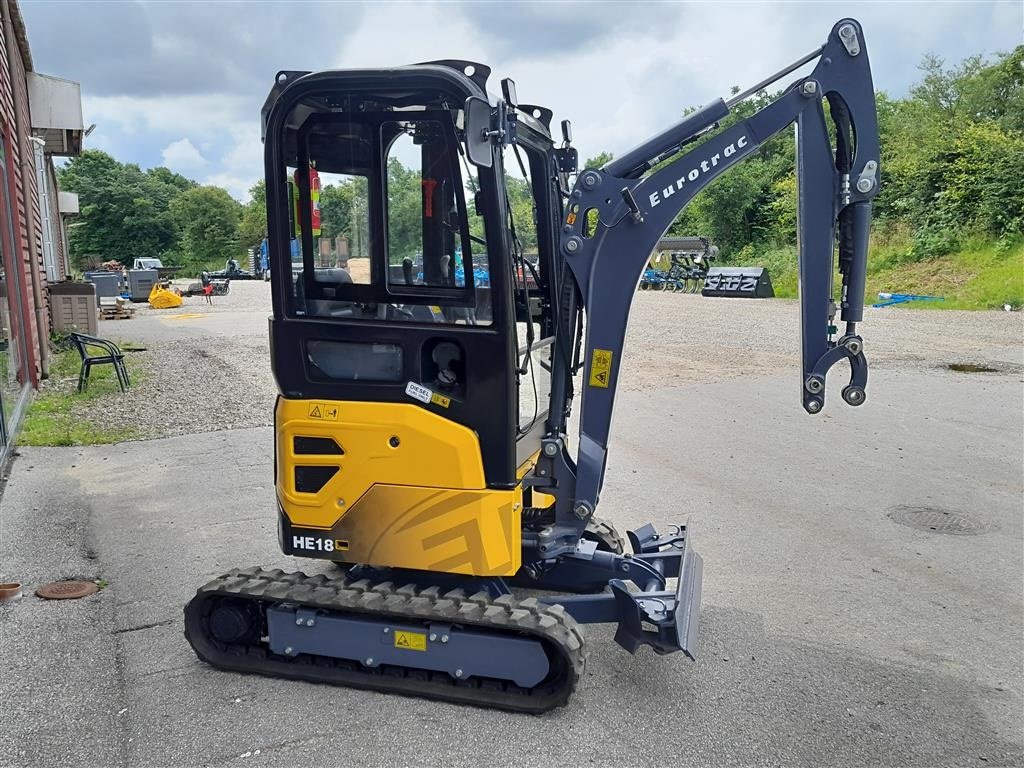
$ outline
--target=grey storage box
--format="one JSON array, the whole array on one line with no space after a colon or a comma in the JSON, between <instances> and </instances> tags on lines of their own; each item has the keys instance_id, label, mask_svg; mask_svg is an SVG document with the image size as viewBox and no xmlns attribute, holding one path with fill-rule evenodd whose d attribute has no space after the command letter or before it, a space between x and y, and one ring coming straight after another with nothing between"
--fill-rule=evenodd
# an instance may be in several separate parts
<instances>
[{"instance_id":1,"label":"grey storage box","mask_svg":"<svg viewBox=\"0 0 1024 768\"><path fill-rule=\"evenodd\" d=\"M88 282L93 283L96 287L96 302L98 306L100 298L120 296L121 291L121 274L117 272L101 271L84 272L84 279Z\"/></svg>"},{"instance_id":2,"label":"grey storage box","mask_svg":"<svg viewBox=\"0 0 1024 768\"><path fill-rule=\"evenodd\" d=\"M140 302L147 301L154 285L159 279L159 271L155 269L133 270L128 270L128 292L133 302Z\"/></svg>"},{"instance_id":3,"label":"grey storage box","mask_svg":"<svg viewBox=\"0 0 1024 768\"><path fill-rule=\"evenodd\" d=\"M98 332L97 285L89 282L63 282L49 285L50 305L53 330L61 332L76 331L96 336Z\"/></svg>"}]
</instances>

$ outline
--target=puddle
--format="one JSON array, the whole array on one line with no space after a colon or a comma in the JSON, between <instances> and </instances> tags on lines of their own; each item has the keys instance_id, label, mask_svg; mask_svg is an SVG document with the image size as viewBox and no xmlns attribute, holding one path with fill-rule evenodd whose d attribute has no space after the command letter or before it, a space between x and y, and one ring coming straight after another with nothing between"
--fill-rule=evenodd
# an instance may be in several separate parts
<instances>
[{"instance_id":1,"label":"puddle","mask_svg":"<svg viewBox=\"0 0 1024 768\"><path fill-rule=\"evenodd\" d=\"M951 370L958 372L971 373L980 373L999 372L998 369L985 365L969 363L950 363L946 366Z\"/></svg>"}]
</instances>

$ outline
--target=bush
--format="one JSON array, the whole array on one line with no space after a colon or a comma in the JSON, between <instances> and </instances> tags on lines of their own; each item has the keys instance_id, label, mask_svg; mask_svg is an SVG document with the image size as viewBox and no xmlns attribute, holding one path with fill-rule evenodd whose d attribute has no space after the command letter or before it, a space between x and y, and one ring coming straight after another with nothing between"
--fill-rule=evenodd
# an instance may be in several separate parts
<instances>
[{"instance_id":1,"label":"bush","mask_svg":"<svg viewBox=\"0 0 1024 768\"><path fill-rule=\"evenodd\" d=\"M1024 227L1024 182L1020 176L1024 167L1024 136L1006 132L993 122L967 125L954 143L947 160L945 171L945 187L935 202L944 221L969 224L989 233L997 235L1020 232Z\"/></svg>"},{"instance_id":2,"label":"bush","mask_svg":"<svg viewBox=\"0 0 1024 768\"><path fill-rule=\"evenodd\" d=\"M924 228L917 230L914 234L910 247L907 251L907 257L904 261L913 262L939 258L955 251L960 243L959 238L949 230Z\"/></svg>"}]
</instances>

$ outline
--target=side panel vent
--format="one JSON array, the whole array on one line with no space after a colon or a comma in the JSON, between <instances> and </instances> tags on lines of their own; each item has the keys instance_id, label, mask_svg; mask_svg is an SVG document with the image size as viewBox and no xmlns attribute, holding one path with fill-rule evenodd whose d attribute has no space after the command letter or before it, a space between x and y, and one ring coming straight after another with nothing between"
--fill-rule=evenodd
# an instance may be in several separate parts
<instances>
[{"instance_id":1,"label":"side panel vent","mask_svg":"<svg viewBox=\"0 0 1024 768\"><path fill-rule=\"evenodd\" d=\"M343 449L332 438L324 437L314 437L296 436L293 443L295 455L344 455Z\"/></svg>"},{"instance_id":2,"label":"side panel vent","mask_svg":"<svg viewBox=\"0 0 1024 768\"><path fill-rule=\"evenodd\" d=\"M297 492L306 493L318 493L334 475L341 469L335 466L296 466L294 470L295 488Z\"/></svg>"}]
</instances>

